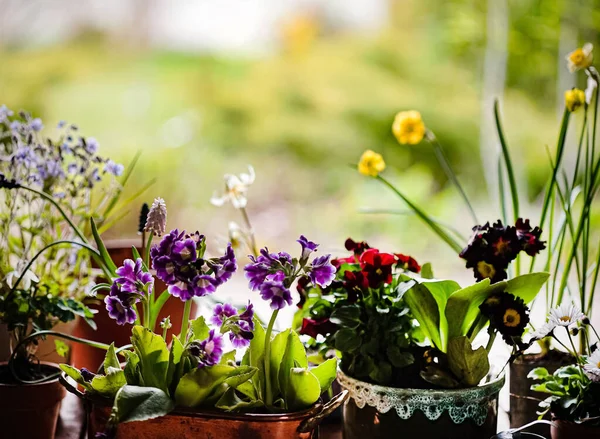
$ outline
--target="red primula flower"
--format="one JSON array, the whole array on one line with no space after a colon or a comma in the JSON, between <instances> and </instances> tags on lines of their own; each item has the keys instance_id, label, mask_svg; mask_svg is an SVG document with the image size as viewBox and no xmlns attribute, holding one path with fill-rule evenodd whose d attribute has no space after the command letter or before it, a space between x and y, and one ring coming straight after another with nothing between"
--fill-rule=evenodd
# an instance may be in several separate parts
<instances>
[{"instance_id":1,"label":"red primula flower","mask_svg":"<svg viewBox=\"0 0 600 439\"><path fill-rule=\"evenodd\" d=\"M383 283L391 283L392 279L392 268L396 261L394 255L387 253L380 253L378 249L369 249L360 255L360 264L362 272L366 277L371 288L377 288Z\"/></svg>"},{"instance_id":2,"label":"red primula flower","mask_svg":"<svg viewBox=\"0 0 600 439\"><path fill-rule=\"evenodd\" d=\"M337 330L337 325L331 322L329 318L313 319L303 318L302 325L300 330L300 334L308 335L316 339L319 334L325 336L334 332Z\"/></svg>"},{"instance_id":3,"label":"red primula flower","mask_svg":"<svg viewBox=\"0 0 600 439\"><path fill-rule=\"evenodd\" d=\"M421 267L413 257L405 255L398 253L394 254L398 261L398 267L415 273L420 273Z\"/></svg>"},{"instance_id":4,"label":"red primula flower","mask_svg":"<svg viewBox=\"0 0 600 439\"><path fill-rule=\"evenodd\" d=\"M361 242L356 242L350 238L348 238L345 242L345 247L348 251L352 251L356 255L360 255L365 251L369 249L370 247L367 243L363 241Z\"/></svg>"}]
</instances>

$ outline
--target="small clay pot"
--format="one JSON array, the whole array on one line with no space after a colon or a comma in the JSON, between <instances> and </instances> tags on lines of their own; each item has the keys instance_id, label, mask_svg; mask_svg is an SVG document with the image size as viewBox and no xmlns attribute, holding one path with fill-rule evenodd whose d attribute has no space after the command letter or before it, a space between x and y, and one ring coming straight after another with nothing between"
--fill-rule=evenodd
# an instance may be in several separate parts
<instances>
[{"instance_id":1,"label":"small clay pot","mask_svg":"<svg viewBox=\"0 0 600 439\"><path fill-rule=\"evenodd\" d=\"M578 424L570 421L566 421L557 419L553 419L551 429L551 439L600 439L600 426L590 426L585 423Z\"/></svg>"},{"instance_id":2,"label":"small clay pot","mask_svg":"<svg viewBox=\"0 0 600 439\"><path fill-rule=\"evenodd\" d=\"M62 399L66 396L66 391L57 378L46 382L37 384L7 384L0 382L0 439L6 439L54 439ZM56 364L47 362L40 362L41 366L48 375L57 374L61 371ZM0 363L0 369L8 369L8 363Z\"/></svg>"},{"instance_id":3,"label":"small clay pot","mask_svg":"<svg viewBox=\"0 0 600 439\"><path fill-rule=\"evenodd\" d=\"M177 408L166 416L144 421L137 421L119 424L115 439L241 439L318 439L318 425L330 414L343 403L347 396L347 392L342 392L323 405L319 403L306 410L298 412L277 414L251 413L230 413L212 410ZM85 405L89 407L88 430L88 438L93 439L97 433L104 430L112 409L112 401L106 399L91 396L79 391L63 373L60 381L69 391L85 401Z\"/></svg>"},{"instance_id":4,"label":"small clay pot","mask_svg":"<svg viewBox=\"0 0 600 439\"><path fill-rule=\"evenodd\" d=\"M539 402L545 399L549 395L531 390L534 381L526 377L534 369L538 367L545 367L552 375L558 368L572 363L572 358L567 354L557 351L551 351L548 355L541 357L539 355L531 354L525 355L514 362L510 364L510 376L509 380L510 396L510 408L509 415L511 428L518 428L531 422L538 419ZM549 426L545 424L538 424L527 429L528 432L535 433L547 437L549 434Z\"/></svg>"}]
</instances>

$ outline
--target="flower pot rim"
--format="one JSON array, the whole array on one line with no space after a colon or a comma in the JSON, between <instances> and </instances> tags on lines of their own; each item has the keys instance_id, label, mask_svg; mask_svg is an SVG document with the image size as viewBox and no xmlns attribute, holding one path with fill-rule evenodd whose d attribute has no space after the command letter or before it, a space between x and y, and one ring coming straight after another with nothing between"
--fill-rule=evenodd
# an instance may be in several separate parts
<instances>
[{"instance_id":1,"label":"flower pot rim","mask_svg":"<svg viewBox=\"0 0 600 439\"><path fill-rule=\"evenodd\" d=\"M484 390L488 390L490 394L497 390L498 391L502 388L505 382L505 375L504 373L489 382L476 386L463 388L451 389L427 389L407 387L392 387L374 384L354 378L346 374L340 369L338 369L338 375L344 380L354 384L358 384L368 386L374 390L389 393L405 394L422 393L426 393L433 396L439 395L442 396L459 396L464 397L465 393L477 392L478 393Z\"/></svg>"},{"instance_id":2,"label":"flower pot rim","mask_svg":"<svg viewBox=\"0 0 600 439\"><path fill-rule=\"evenodd\" d=\"M62 372L58 364L56 363L45 361L40 361L36 364L44 365L56 369L56 374L55 378L38 383L13 384L5 383L0 382L0 386L7 387L40 387L55 384L61 378L59 373L63 373ZM0 361L0 367L4 366L8 366L8 361Z\"/></svg>"},{"instance_id":3,"label":"flower pot rim","mask_svg":"<svg viewBox=\"0 0 600 439\"><path fill-rule=\"evenodd\" d=\"M551 412L551 419L553 423L559 423L587 428L596 429L600 430L600 423L595 425L591 425L593 422L598 421L598 418L591 419L587 419L583 422L579 422L571 420L563 419L556 416L554 412Z\"/></svg>"},{"instance_id":4,"label":"flower pot rim","mask_svg":"<svg viewBox=\"0 0 600 439\"><path fill-rule=\"evenodd\" d=\"M296 421L311 418L320 418L324 413L329 414L336 407L345 401L348 396L348 392L344 391L335 397L327 404L323 405L319 398L319 401L308 408L300 411L279 413L237 413L199 408L190 408L178 406L166 416L173 415L177 416L196 417L227 419L248 422L271 422ZM113 402L110 398L106 398L98 395L91 395L81 391L72 383L70 378L63 372L58 379L61 383L69 392L74 394L79 398L102 407L113 407Z\"/></svg>"}]
</instances>

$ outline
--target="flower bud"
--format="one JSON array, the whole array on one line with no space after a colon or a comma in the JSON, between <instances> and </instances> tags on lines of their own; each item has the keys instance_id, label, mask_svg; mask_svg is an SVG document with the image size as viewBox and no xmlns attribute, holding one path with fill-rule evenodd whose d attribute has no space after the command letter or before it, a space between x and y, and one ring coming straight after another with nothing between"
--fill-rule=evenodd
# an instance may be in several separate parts
<instances>
[{"instance_id":1,"label":"flower bud","mask_svg":"<svg viewBox=\"0 0 600 439\"><path fill-rule=\"evenodd\" d=\"M565 106L570 112L574 112L586 103L586 97L584 91L574 88L565 92Z\"/></svg>"},{"instance_id":2,"label":"flower bud","mask_svg":"<svg viewBox=\"0 0 600 439\"><path fill-rule=\"evenodd\" d=\"M159 197L155 199L148 213L147 218L144 229L145 231L150 232L157 236L162 236L165 232L166 228L167 214L167 210L166 205L163 199Z\"/></svg>"}]
</instances>

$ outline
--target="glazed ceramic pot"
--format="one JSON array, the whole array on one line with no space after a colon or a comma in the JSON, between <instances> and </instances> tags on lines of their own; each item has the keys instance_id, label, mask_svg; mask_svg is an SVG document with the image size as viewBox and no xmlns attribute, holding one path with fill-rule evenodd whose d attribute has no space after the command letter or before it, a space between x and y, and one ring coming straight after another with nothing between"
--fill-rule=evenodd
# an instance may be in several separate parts
<instances>
[{"instance_id":1,"label":"glazed ceramic pot","mask_svg":"<svg viewBox=\"0 0 600 439\"><path fill-rule=\"evenodd\" d=\"M184 439L273 439L277 438L302 439L317 439L319 424L347 399L347 392L342 392L324 405L319 403L306 410L298 412L276 414L254 413L230 413L219 411L183 408L177 408L166 416L144 421L137 421L120 424L117 429L116 439L169 439L173 438ZM104 430L112 409L112 401L103 398L93 397L79 391L66 376L62 374L61 381L67 390L84 400L88 410L88 438L93 439L96 434Z\"/></svg>"},{"instance_id":2,"label":"glazed ceramic pot","mask_svg":"<svg viewBox=\"0 0 600 439\"><path fill-rule=\"evenodd\" d=\"M45 362L40 362L40 366L46 375L57 375L54 379L38 384L27 384L5 383L10 375L7 363L3 361L0 365L0 419L0 438L54 439L62 399L66 396L66 391L59 381L58 375L61 371L56 364Z\"/></svg>"},{"instance_id":3,"label":"glazed ceramic pot","mask_svg":"<svg viewBox=\"0 0 600 439\"><path fill-rule=\"evenodd\" d=\"M578 424L573 422L556 419L553 419L551 428L550 429L552 439L596 439L600 438L600 427L596 423L595 427L585 423Z\"/></svg>"},{"instance_id":4,"label":"glazed ceramic pot","mask_svg":"<svg viewBox=\"0 0 600 439\"><path fill-rule=\"evenodd\" d=\"M440 390L395 388L371 384L352 378L339 371L338 380L343 389L348 390L350 395L343 408L343 439L387 439L398 438L401 432L402 437L411 438L434 438L438 439L477 438L488 439L496 433L498 406L498 394L504 383L504 376L481 386L463 389Z\"/></svg>"}]
</instances>

